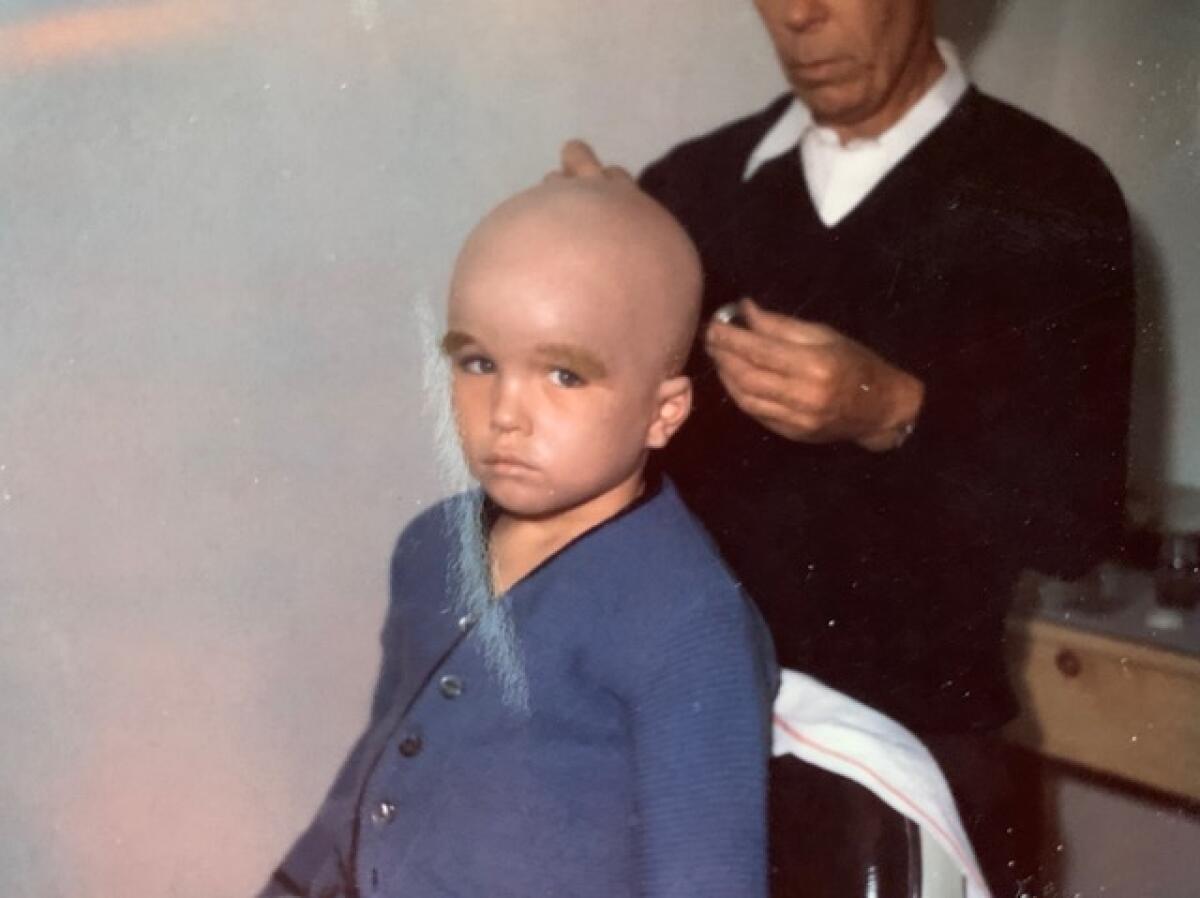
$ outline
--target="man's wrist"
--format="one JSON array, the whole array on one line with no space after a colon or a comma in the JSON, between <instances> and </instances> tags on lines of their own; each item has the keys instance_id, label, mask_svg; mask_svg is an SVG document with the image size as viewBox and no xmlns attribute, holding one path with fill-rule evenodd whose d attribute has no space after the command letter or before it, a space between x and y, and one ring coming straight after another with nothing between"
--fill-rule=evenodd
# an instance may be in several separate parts
<instances>
[{"instance_id":1,"label":"man's wrist","mask_svg":"<svg viewBox=\"0 0 1200 898\"><path fill-rule=\"evenodd\" d=\"M915 431L924 399L925 386L920 380L906 372L895 370L893 380L889 387L889 397L884 424L876 430L857 440L858 444L869 451L884 452L899 448L910 438Z\"/></svg>"}]
</instances>

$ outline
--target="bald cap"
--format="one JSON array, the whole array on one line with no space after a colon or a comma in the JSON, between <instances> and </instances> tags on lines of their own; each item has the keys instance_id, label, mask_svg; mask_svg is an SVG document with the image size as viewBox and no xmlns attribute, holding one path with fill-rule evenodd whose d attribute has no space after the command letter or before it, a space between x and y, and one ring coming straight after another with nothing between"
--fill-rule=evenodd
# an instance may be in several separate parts
<instances>
[{"instance_id":1,"label":"bald cap","mask_svg":"<svg viewBox=\"0 0 1200 898\"><path fill-rule=\"evenodd\" d=\"M486 215L467 238L456 264L452 294L462 275L482 260L517 249L527 254L531 245L547 253L571 253L604 267L605 276L614 279L630 302L613 313L629 315L630 338L658 357L664 373L676 374L686 361L696 329L700 305L702 278L698 253L684 230L666 209L631 183L600 179L556 178L514 195Z\"/></svg>"}]
</instances>

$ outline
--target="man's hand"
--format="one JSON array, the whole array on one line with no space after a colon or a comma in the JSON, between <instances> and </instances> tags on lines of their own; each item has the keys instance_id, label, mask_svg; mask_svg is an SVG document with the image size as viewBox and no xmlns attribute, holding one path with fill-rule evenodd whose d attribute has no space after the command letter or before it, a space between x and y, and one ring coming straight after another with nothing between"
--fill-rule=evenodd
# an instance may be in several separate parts
<instances>
[{"instance_id":1,"label":"man's hand","mask_svg":"<svg viewBox=\"0 0 1200 898\"><path fill-rule=\"evenodd\" d=\"M563 145L560 156L561 169L546 175L546 181L562 177L597 178L628 183L631 187L637 185L627 170L619 166L603 164L589 144L581 140L571 139Z\"/></svg>"},{"instance_id":2,"label":"man's hand","mask_svg":"<svg viewBox=\"0 0 1200 898\"><path fill-rule=\"evenodd\" d=\"M748 328L713 321L705 333L706 348L715 363L721 381L738 407L771 431L794 441L820 443L850 440L871 451L884 451L898 446L916 420L924 397L924 386L917 378L895 367L864 346L826 326L764 311L750 300L742 300L740 309Z\"/></svg>"}]
</instances>

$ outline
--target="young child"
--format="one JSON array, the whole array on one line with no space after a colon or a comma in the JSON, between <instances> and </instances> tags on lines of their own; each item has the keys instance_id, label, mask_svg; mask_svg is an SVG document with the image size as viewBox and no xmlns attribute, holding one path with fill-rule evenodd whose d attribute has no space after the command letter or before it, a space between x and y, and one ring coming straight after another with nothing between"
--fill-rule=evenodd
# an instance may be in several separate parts
<instances>
[{"instance_id":1,"label":"young child","mask_svg":"<svg viewBox=\"0 0 1200 898\"><path fill-rule=\"evenodd\" d=\"M644 475L648 453L670 441L690 411L691 384L679 374L695 329L701 279L695 250L669 213L628 184L559 179L517 195L487 216L468 239L455 267L443 348L451 364L454 413L463 453L484 494L485 576L491 587L483 615L460 615L462 575L449 500L419 516L401 536L394 559L392 601L384 634L384 659L371 719L318 813L260 895L533 898L660 896L740 898L766 895L765 783L776 672L767 630L668 481ZM503 615L515 652L491 652L481 623L493 609ZM512 701L495 669L497 656L519 666L520 698Z\"/></svg>"}]
</instances>

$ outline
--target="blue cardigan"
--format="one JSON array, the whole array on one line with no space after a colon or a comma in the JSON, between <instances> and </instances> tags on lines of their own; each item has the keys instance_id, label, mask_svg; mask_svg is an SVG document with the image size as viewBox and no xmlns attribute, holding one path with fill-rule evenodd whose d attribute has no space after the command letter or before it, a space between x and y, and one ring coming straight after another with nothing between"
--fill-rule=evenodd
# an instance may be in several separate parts
<instances>
[{"instance_id":1,"label":"blue cardigan","mask_svg":"<svg viewBox=\"0 0 1200 898\"><path fill-rule=\"evenodd\" d=\"M504 701L475 631L455 613L447 596L451 549L444 502L419 516L401 536L394 559L392 600L383 637L384 660L371 719L314 819L260 896L478 896L524 898L764 896L766 892L765 798L771 705L778 677L767 631L668 480L654 494L572 542L516 585L506 596L529 688L526 710Z\"/></svg>"}]
</instances>

